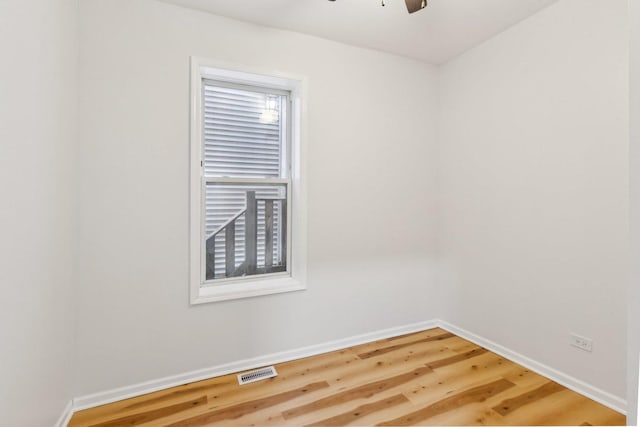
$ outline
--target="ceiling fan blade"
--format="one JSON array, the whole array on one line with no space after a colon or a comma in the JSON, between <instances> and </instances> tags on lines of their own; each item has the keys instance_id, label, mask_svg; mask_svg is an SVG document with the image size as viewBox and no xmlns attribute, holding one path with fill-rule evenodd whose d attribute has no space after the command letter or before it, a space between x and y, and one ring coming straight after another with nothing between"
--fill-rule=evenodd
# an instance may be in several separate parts
<instances>
[{"instance_id":1,"label":"ceiling fan blade","mask_svg":"<svg viewBox=\"0 0 640 427\"><path fill-rule=\"evenodd\" d=\"M424 8L427 4L427 0L405 0L406 5L409 13L413 13L418 11Z\"/></svg>"}]
</instances>

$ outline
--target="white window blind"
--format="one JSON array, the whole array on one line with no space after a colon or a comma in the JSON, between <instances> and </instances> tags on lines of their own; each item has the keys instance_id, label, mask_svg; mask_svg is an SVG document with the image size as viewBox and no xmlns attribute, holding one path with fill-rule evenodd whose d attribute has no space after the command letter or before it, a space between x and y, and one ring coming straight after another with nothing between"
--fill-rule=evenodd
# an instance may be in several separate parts
<instances>
[{"instance_id":1,"label":"white window blind","mask_svg":"<svg viewBox=\"0 0 640 427\"><path fill-rule=\"evenodd\" d=\"M203 172L208 181L205 190L205 238L215 237L213 261L207 259L207 280L229 277L228 265L229 249L225 227L233 220L234 236L232 261L235 268L240 270L246 260L246 214L248 192L253 192L257 201L257 264L258 272L281 271L286 265L286 245L283 241L286 226L281 220L286 209L287 188L285 184L268 183L264 180L286 178L287 172L287 142L286 125L288 98L287 92L203 80ZM267 209L272 209L272 242L269 249L267 245ZM215 178L244 178L244 183L217 182ZM272 254L271 263L267 263L267 254ZM209 273L212 262L214 274Z\"/></svg>"},{"instance_id":2,"label":"white window blind","mask_svg":"<svg viewBox=\"0 0 640 427\"><path fill-rule=\"evenodd\" d=\"M213 82L204 82L204 143L205 175L222 177L273 178L282 177L283 146L285 123L280 119L285 117L286 95L278 93L265 93L230 87L222 87Z\"/></svg>"}]
</instances>

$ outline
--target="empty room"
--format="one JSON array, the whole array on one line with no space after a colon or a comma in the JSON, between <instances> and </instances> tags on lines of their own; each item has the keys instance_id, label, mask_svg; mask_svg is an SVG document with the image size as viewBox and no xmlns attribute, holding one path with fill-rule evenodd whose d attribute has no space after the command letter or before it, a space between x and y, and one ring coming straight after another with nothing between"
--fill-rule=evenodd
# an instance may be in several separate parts
<instances>
[{"instance_id":1,"label":"empty room","mask_svg":"<svg viewBox=\"0 0 640 427\"><path fill-rule=\"evenodd\" d=\"M640 122L640 2L631 0L39 0L0 0L0 141L1 231L0 426L58 426L565 425L637 425L640 334Z\"/></svg>"}]
</instances>

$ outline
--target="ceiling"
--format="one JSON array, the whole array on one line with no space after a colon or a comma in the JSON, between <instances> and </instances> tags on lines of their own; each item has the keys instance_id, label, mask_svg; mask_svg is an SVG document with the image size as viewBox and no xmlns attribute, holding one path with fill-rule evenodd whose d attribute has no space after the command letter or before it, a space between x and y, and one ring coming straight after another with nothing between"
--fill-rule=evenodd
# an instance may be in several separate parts
<instances>
[{"instance_id":1,"label":"ceiling","mask_svg":"<svg viewBox=\"0 0 640 427\"><path fill-rule=\"evenodd\" d=\"M161 0L167 2L261 25L304 33L357 46L374 49L409 57L433 64L442 64L510 27L558 0L429 0L427 9L409 15L403 0L385 0L386 6L381 7L381 0L338 0L334 2L325 0L256 0L252 1L226 0Z\"/></svg>"}]
</instances>

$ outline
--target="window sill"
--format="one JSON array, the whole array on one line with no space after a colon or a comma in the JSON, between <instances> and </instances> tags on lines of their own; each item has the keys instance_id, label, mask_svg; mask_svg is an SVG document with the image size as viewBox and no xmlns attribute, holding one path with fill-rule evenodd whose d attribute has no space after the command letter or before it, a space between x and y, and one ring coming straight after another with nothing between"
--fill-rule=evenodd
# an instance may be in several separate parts
<instances>
[{"instance_id":1,"label":"window sill","mask_svg":"<svg viewBox=\"0 0 640 427\"><path fill-rule=\"evenodd\" d=\"M306 286L300 281L290 277L282 277L268 279L245 281L229 284L219 285L203 286L198 289L196 294L191 296L191 304L194 305L213 302L246 298L295 291L305 290Z\"/></svg>"}]
</instances>

